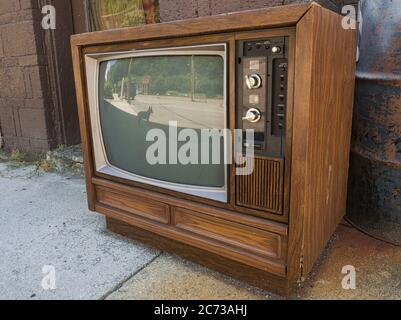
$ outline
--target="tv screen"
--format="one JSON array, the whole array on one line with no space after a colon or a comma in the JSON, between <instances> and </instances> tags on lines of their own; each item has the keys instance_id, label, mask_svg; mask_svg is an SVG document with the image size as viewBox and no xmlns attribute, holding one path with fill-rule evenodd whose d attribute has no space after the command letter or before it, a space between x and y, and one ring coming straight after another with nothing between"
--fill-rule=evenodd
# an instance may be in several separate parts
<instances>
[{"instance_id":1,"label":"tv screen","mask_svg":"<svg viewBox=\"0 0 401 320\"><path fill-rule=\"evenodd\" d=\"M97 90L98 98L98 121L103 151L107 164L113 168L135 177L151 179L172 190L174 185L193 187L226 189L225 144L223 129L227 128L225 89L226 77L224 52L216 52L204 49L198 51L192 50L169 50L151 54L142 54L129 57L113 57L99 61ZM204 132L208 132L212 135L202 139ZM209 132L203 129L217 129Z\"/></svg>"}]
</instances>

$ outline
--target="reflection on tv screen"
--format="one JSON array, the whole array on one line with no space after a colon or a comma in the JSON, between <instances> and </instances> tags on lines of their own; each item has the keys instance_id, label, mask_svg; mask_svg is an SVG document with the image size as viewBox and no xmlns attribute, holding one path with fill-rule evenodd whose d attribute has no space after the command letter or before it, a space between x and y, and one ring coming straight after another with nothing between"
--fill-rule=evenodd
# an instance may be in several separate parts
<instances>
[{"instance_id":1,"label":"reflection on tv screen","mask_svg":"<svg viewBox=\"0 0 401 320\"><path fill-rule=\"evenodd\" d=\"M152 143L146 141L146 134L151 129L160 129L164 131L168 139L169 121L176 121L179 130L190 128L196 130L200 136L200 129L222 129L226 127L225 121L224 88L224 60L221 56L205 55L183 55L179 56L158 56L121 59L102 62L100 66L99 97L100 119L105 150L110 164L123 170L141 176L168 182L211 187L224 187L224 139L220 141L221 159L220 164L168 164L168 169L163 165L153 165L146 163L146 150ZM202 147L199 143L199 155Z\"/></svg>"}]
</instances>

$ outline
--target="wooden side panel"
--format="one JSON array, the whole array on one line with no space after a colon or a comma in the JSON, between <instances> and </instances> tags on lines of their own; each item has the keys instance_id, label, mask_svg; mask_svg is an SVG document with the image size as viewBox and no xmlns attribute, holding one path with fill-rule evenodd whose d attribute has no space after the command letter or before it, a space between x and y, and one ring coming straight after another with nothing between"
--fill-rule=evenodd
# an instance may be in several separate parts
<instances>
[{"instance_id":1,"label":"wooden side panel","mask_svg":"<svg viewBox=\"0 0 401 320\"><path fill-rule=\"evenodd\" d=\"M169 206L165 204L148 199L139 197L134 197L124 194L120 192L113 192L101 187L97 187L97 198L100 203L123 210L136 215L152 220L162 223L168 224L170 221L170 213Z\"/></svg>"},{"instance_id":2,"label":"wooden side panel","mask_svg":"<svg viewBox=\"0 0 401 320\"><path fill-rule=\"evenodd\" d=\"M283 236L278 234L273 233L221 219L211 217L192 211L180 208L174 208L173 213L173 225L178 228L212 240L221 242L231 247L242 249L263 257L269 257L279 259L283 258L283 242L286 242Z\"/></svg>"},{"instance_id":3,"label":"wooden side panel","mask_svg":"<svg viewBox=\"0 0 401 320\"><path fill-rule=\"evenodd\" d=\"M284 168L284 163L283 159L272 159L255 157L254 162L254 169L253 173L249 175L237 176L237 188L236 197L238 205L251 208L273 212L279 214L283 214L283 190ZM248 162L253 160L250 159L246 161Z\"/></svg>"},{"instance_id":4,"label":"wooden side panel","mask_svg":"<svg viewBox=\"0 0 401 320\"><path fill-rule=\"evenodd\" d=\"M80 131L82 143L82 148L84 160L84 168L86 179L86 185L88 201L88 208L93 211L95 210L96 194L95 188L91 180L94 175L94 163L92 153L92 141L90 133L90 128L89 111L87 105L87 97L85 75L85 70L82 51L80 46L76 46L72 44L71 46L72 52L74 76L76 91L77 104L78 110Z\"/></svg>"},{"instance_id":5,"label":"wooden side panel","mask_svg":"<svg viewBox=\"0 0 401 320\"><path fill-rule=\"evenodd\" d=\"M297 40L295 101L293 131L293 145L291 202L290 223L289 271L292 278L306 276L341 220L345 213L352 114L355 72L356 38L356 30L344 30L341 24L342 17L318 6L314 6L297 25Z\"/></svg>"}]
</instances>

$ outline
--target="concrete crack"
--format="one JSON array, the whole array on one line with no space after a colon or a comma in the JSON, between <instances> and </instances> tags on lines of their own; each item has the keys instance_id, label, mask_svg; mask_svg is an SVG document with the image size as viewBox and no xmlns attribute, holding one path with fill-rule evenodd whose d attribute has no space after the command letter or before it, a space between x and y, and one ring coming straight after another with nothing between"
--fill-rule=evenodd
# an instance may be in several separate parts
<instances>
[{"instance_id":1,"label":"concrete crack","mask_svg":"<svg viewBox=\"0 0 401 320\"><path fill-rule=\"evenodd\" d=\"M115 286L104 294L104 295L99 298L99 300L104 300L113 293L117 291L123 287L125 283L129 282L128 281L139 273L147 267L163 254L163 252L161 252L154 257L148 262L140 268L138 269L133 273L128 276L122 281Z\"/></svg>"}]
</instances>

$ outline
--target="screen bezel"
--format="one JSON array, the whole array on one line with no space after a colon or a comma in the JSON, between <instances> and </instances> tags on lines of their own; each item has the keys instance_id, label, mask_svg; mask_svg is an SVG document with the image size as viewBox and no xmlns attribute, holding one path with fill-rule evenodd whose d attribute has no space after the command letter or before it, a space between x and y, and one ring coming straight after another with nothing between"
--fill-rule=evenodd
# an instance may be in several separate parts
<instances>
[{"instance_id":1,"label":"screen bezel","mask_svg":"<svg viewBox=\"0 0 401 320\"><path fill-rule=\"evenodd\" d=\"M227 130L224 130L224 187L209 187L175 183L146 177L128 172L112 165L108 160L104 144L100 121L99 102L98 94L99 76L99 68L101 62L118 59L141 57L160 56L195 55L211 55L222 56L224 63L224 83L223 87L224 123L225 129L229 129L228 118L227 73L227 60L228 52L226 43L215 43L210 44L191 46L180 46L169 48L138 50L119 52L97 53L84 55L85 61L91 129L93 145L95 170L100 173L145 184L200 197L226 203L228 202L228 168L229 158ZM217 47L222 48L222 50L212 50Z\"/></svg>"}]
</instances>

